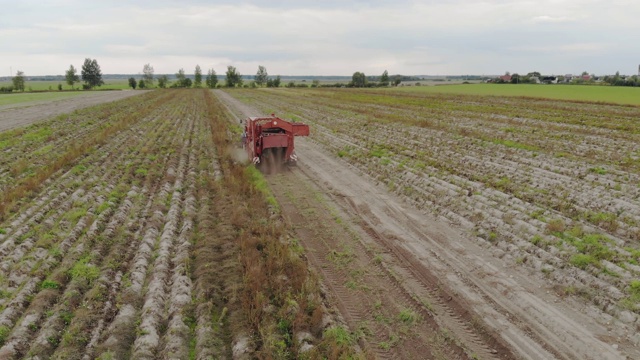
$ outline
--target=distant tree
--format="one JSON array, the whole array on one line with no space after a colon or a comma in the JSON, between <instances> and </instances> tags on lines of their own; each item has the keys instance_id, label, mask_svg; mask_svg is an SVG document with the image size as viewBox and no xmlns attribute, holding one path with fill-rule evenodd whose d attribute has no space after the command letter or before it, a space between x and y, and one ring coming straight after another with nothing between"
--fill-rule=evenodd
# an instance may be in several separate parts
<instances>
[{"instance_id":1,"label":"distant tree","mask_svg":"<svg viewBox=\"0 0 640 360\"><path fill-rule=\"evenodd\" d=\"M255 83L260 86L264 86L266 83L268 79L268 74L266 69L264 66L260 65L254 79L255 79Z\"/></svg>"},{"instance_id":2,"label":"distant tree","mask_svg":"<svg viewBox=\"0 0 640 360\"><path fill-rule=\"evenodd\" d=\"M90 58L86 58L81 70L82 79L85 83L87 88L91 89L94 87L103 85L102 75L100 67L98 64L96 59L91 60Z\"/></svg>"},{"instance_id":3,"label":"distant tree","mask_svg":"<svg viewBox=\"0 0 640 360\"><path fill-rule=\"evenodd\" d=\"M141 79L138 83L138 87L141 89L147 88L148 87L147 84L144 79Z\"/></svg>"},{"instance_id":4,"label":"distant tree","mask_svg":"<svg viewBox=\"0 0 640 360\"><path fill-rule=\"evenodd\" d=\"M313 81L312 79L312 83L311 87L318 87L320 85L320 81L318 79L314 79Z\"/></svg>"},{"instance_id":5,"label":"distant tree","mask_svg":"<svg viewBox=\"0 0 640 360\"><path fill-rule=\"evenodd\" d=\"M80 80L79 76L77 75L77 71L75 67L71 64L69 68L65 73L65 75L66 83L71 86L72 90L73 89L73 85L77 82L81 81Z\"/></svg>"},{"instance_id":6,"label":"distant tree","mask_svg":"<svg viewBox=\"0 0 640 360\"><path fill-rule=\"evenodd\" d=\"M513 73L511 79L511 83L513 84L517 84L521 82L520 77L520 75L516 73Z\"/></svg>"},{"instance_id":7,"label":"distant tree","mask_svg":"<svg viewBox=\"0 0 640 360\"><path fill-rule=\"evenodd\" d=\"M269 87L279 87L281 83L281 79L279 74L276 78L272 79L267 79L266 86Z\"/></svg>"},{"instance_id":8,"label":"distant tree","mask_svg":"<svg viewBox=\"0 0 640 360\"><path fill-rule=\"evenodd\" d=\"M129 86L130 87L135 90L137 85L136 79L132 77L131 76L128 80ZM145 80L141 80L142 83Z\"/></svg>"},{"instance_id":9,"label":"distant tree","mask_svg":"<svg viewBox=\"0 0 640 360\"><path fill-rule=\"evenodd\" d=\"M189 78L185 78L183 82L183 87L184 87L188 88L192 86L192 80Z\"/></svg>"},{"instance_id":10,"label":"distant tree","mask_svg":"<svg viewBox=\"0 0 640 360\"><path fill-rule=\"evenodd\" d=\"M226 86L229 87L242 87L243 81L241 75L237 70L236 68L232 66L228 66L226 73Z\"/></svg>"},{"instance_id":11,"label":"distant tree","mask_svg":"<svg viewBox=\"0 0 640 360\"><path fill-rule=\"evenodd\" d=\"M163 75L158 77L158 86L161 88L166 88L166 87L168 84L169 83L167 75Z\"/></svg>"},{"instance_id":12,"label":"distant tree","mask_svg":"<svg viewBox=\"0 0 640 360\"><path fill-rule=\"evenodd\" d=\"M402 81L402 80L401 76L397 75L394 77L393 84L393 85L397 87Z\"/></svg>"},{"instance_id":13,"label":"distant tree","mask_svg":"<svg viewBox=\"0 0 640 360\"><path fill-rule=\"evenodd\" d=\"M196 65L194 76L194 81L193 86L197 88L201 87L202 79L202 71L200 66L198 65Z\"/></svg>"},{"instance_id":14,"label":"distant tree","mask_svg":"<svg viewBox=\"0 0 640 360\"><path fill-rule=\"evenodd\" d=\"M366 77L364 73L360 72L355 72L352 77L352 83L354 87L364 87L366 84Z\"/></svg>"},{"instance_id":15,"label":"distant tree","mask_svg":"<svg viewBox=\"0 0 640 360\"><path fill-rule=\"evenodd\" d=\"M621 85L622 82L621 77L619 71L616 71L616 72L612 80L612 84L617 85Z\"/></svg>"},{"instance_id":16,"label":"distant tree","mask_svg":"<svg viewBox=\"0 0 640 360\"><path fill-rule=\"evenodd\" d=\"M210 88L214 88L217 86L218 80L217 75L214 69L212 68L213 69L209 69L207 75L205 82L207 87Z\"/></svg>"},{"instance_id":17,"label":"distant tree","mask_svg":"<svg viewBox=\"0 0 640 360\"><path fill-rule=\"evenodd\" d=\"M186 77L183 69L181 67L176 75L176 82L175 86L178 87L185 87L185 81Z\"/></svg>"},{"instance_id":18,"label":"distant tree","mask_svg":"<svg viewBox=\"0 0 640 360\"><path fill-rule=\"evenodd\" d=\"M388 72L386 69L382 74L380 80L380 86L388 86L389 84L389 77Z\"/></svg>"},{"instance_id":19,"label":"distant tree","mask_svg":"<svg viewBox=\"0 0 640 360\"><path fill-rule=\"evenodd\" d=\"M25 87L25 81L24 72L22 71L17 71L16 76L12 77L13 87L16 91L24 91Z\"/></svg>"},{"instance_id":20,"label":"distant tree","mask_svg":"<svg viewBox=\"0 0 640 360\"><path fill-rule=\"evenodd\" d=\"M583 76L588 75L590 74L586 71L583 71L581 75Z\"/></svg>"},{"instance_id":21,"label":"distant tree","mask_svg":"<svg viewBox=\"0 0 640 360\"><path fill-rule=\"evenodd\" d=\"M58 85L58 90L61 91L62 91L62 85L60 82Z\"/></svg>"},{"instance_id":22,"label":"distant tree","mask_svg":"<svg viewBox=\"0 0 640 360\"><path fill-rule=\"evenodd\" d=\"M151 87L153 85L154 79L154 68L149 64L145 64L143 68L143 74L142 78L144 82L147 87Z\"/></svg>"}]
</instances>

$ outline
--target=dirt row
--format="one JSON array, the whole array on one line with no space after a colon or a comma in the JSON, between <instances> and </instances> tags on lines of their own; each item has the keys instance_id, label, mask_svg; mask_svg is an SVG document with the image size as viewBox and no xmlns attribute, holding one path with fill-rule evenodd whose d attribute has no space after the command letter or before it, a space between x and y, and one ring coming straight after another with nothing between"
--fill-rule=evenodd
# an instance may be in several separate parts
<instances>
[{"instance_id":1,"label":"dirt row","mask_svg":"<svg viewBox=\"0 0 640 360\"><path fill-rule=\"evenodd\" d=\"M430 277L440 280L440 287L448 288L463 308L473 308L463 320L468 326L478 322L499 345L503 340L518 358L633 358L638 355L637 318L635 283L638 257L635 231L637 204L634 132L627 131L636 110L626 107L581 105L545 101L460 97L416 97L359 92L267 90L263 91L236 91L222 96L238 117L273 112L287 118L303 121L312 125L312 142L301 140L298 149L304 174L297 180L315 183L333 206L344 211L367 232L360 242L376 244L392 264L413 264L405 271L407 284L415 281L428 290ZM448 327L466 343L475 343L450 321ZM625 161L612 161L603 156L615 147ZM612 124L596 121L612 113ZM509 117L516 105L525 109ZM602 150L595 143L608 146Z\"/></svg>"}]
</instances>

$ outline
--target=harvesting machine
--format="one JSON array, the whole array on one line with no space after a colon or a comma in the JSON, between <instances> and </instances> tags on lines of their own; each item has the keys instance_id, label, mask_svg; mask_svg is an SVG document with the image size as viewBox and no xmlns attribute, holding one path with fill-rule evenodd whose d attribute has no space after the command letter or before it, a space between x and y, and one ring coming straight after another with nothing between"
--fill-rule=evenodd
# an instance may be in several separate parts
<instances>
[{"instance_id":1,"label":"harvesting machine","mask_svg":"<svg viewBox=\"0 0 640 360\"><path fill-rule=\"evenodd\" d=\"M305 124L290 122L271 114L269 117L250 117L246 119L245 124L243 138L243 145L247 151L250 158L254 164L264 164L277 167L287 163L295 163L297 159L294 148L294 136L309 136L309 126Z\"/></svg>"}]
</instances>

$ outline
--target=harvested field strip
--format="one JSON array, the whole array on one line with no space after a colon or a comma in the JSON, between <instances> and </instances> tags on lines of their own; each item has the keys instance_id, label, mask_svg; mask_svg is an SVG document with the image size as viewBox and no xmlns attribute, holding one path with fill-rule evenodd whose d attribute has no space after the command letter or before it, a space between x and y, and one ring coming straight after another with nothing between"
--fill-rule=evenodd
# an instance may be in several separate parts
<instances>
[{"instance_id":1,"label":"harvested field strip","mask_svg":"<svg viewBox=\"0 0 640 360\"><path fill-rule=\"evenodd\" d=\"M294 169L292 173L269 177L269 183L276 193L281 194L278 201L294 215L288 220L302 239L301 244L310 260L321 273L325 284L330 288L354 338L358 340L362 347L378 358L444 358L448 359L461 358L474 354L484 359L496 358L489 347L471 330L464 328L462 322L456 321L454 312L444 303L439 301L438 290L433 290L429 295L427 289L418 294L404 288L404 282L411 282L412 276L405 274L407 267L402 273L384 266L381 259L386 250L380 250L370 244L365 245L351 226L341 222L345 218L336 214L336 210L327 208L326 200L317 188L310 188L306 186L298 169ZM434 303L438 312L451 313L453 319L444 327L434 318ZM468 333L462 344L472 347L466 349L460 346L460 339L450 333L450 324L464 329L459 333ZM384 241L373 229L367 228L378 241ZM500 353L505 358L509 352L502 347ZM335 223L343 225L336 228Z\"/></svg>"},{"instance_id":2,"label":"harvested field strip","mask_svg":"<svg viewBox=\"0 0 640 360\"><path fill-rule=\"evenodd\" d=\"M552 280L558 293L580 294L607 314L633 325L640 313L640 298L634 294L632 283L640 274L640 165L639 108L609 105L568 103L546 100L394 93L390 92L319 90L242 90L228 93L264 111L312 125L312 139L419 208L464 227L482 246L493 249L495 256L508 260L516 266L527 266L538 276Z\"/></svg>"}]
</instances>

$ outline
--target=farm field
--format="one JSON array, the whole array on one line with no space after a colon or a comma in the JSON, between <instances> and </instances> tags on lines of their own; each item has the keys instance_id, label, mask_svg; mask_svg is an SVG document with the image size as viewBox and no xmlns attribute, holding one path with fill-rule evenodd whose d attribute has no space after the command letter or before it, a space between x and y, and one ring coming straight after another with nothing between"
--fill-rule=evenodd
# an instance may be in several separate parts
<instances>
[{"instance_id":1,"label":"farm field","mask_svg":"<svg viewBox=\"0 0 640 360\"><path fill-rule=\"evenodd\" d=\"M390 299L383 296L385 287L370 277L399 279L394 291L422 301L392 304L412 309L424 323L434 320L439 335L444 327L468 353L484 358L498 357L509 349L516 358L602 359L639 358L640 302L640 161L638 107L539 99L441 94L412 91L325 89L264 89L217 92L237 118L271 113L311 125L311 138L296 140L300 165L283 176L267 177L271 187L288 215L302 224L327 213L327 220L309 230L303 225L293 226L308 252L318 251L309 257L310 264L344 301L341 306L351 330L370 329L361 337L373 347L404 357L401 348L415 346L414 339L375 312ZM475 339L445 313L473 328ZM330 235L336 228L347 227L349 236ZM315 201L305 201L304 194L315 194ZM360 304L364 310L350 309L352 303ZM336 224L322 230L322 225L332 221Z\"/></svg>"},{"instance_id":2,"label":"farm field","mask_svg":"<svg viewBox=\"0 0 640 360\"><path fill-rule=\"evenodd\" d=\"M561 100L608 103L626 105L640 105L640 89L631 87L604 86L590 85L564 85L558 84L554 85L534 84L459 84L457 85L415 86L408 86L391 89L390 91L395 91L432 94L437 93L467 95L503 96L512 97L522 97L541 98Z\"/></svg>"},{"instance_id":3,"label":"farm field","mask_svg":"<svg viewBox=\"0 0 640 360\"><path fill-rule=\"evenodd\" d=\"M259 186L260 174L233 160L230 134L235 132L222 106L208 90L152 91L115 102L79 110L22 128L0 133L3 154L0 174L0 358L117 359L298 358L303 351L309 358L355 355L355 344L324 304L316 279L307 270L299 249L290 248L285 225L271 220L278 214Z\"/></svg>"},{"instance_id":4,"label":"farm field","mask_svg":"<svg viewBox=\"0 0 640 360\"><path fill-rule=\"evenodd\" d=\"M0 358L59 359L198 359L221 358L327 359L404 358L441 359L640 359L640 248L638 107L534 99L349 89L152 90L109 103L32 117L24 127L0 132L0 351ZM311 125L311 137L295 140L300 163L278 174L264 175L239 160L240 119L271 113ZM5 110L19 114L25 106Z\"/></svg>"},{"instance_id":5,"label":"farm field","mask_svg":"<svg viewBox=\"0 0 640 360\"><path fill-rule=\"evenodd\" d=\"M28 93L22 94L10 94L0 95L0 131L23 126L61 114L70 112L87 107L99 104L106 103L144 93L144 91L110 91L106 92L71 92L57 93L53 92L32 94Z\"/></svg>"},{"instance_id":6,"label":"farm field","mask_svg":"<svg viewBox=\"0 0 640 360\"><path fill-rule=\"evenodd\" d=\"M71 87L64 81L34 81L26 80L25 85L25 90L32 91L57 91L60 83L62 86L63 90L71 90ZM117 90L130 89L127 79L105 79L105 84L98 88L102 90ZM8 87L13 85L12 81L0 81L0 87ZM82 89L82 83L80 82L74 84L74 88L78 89L78 88Z\"/></svg>"}]
</instances>

